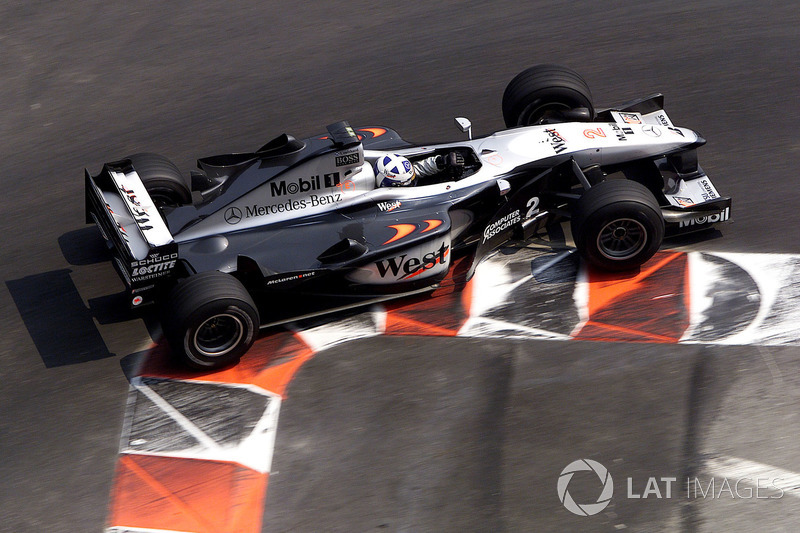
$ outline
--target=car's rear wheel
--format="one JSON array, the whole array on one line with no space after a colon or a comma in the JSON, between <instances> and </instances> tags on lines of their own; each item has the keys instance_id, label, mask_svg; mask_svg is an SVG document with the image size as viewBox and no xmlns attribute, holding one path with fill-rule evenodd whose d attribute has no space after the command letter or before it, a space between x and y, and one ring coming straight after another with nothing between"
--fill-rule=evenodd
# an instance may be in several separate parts
<instances>
[{"instance_id":1,"label":"car's rear wheel","mask_svg":"<svg viewBox=\"0 0 800 533\"><path fill-rule=\"evenodd\" d=\"M163 311L162 323L165 334L175 356L188 366L199 369L214 369L234 364L254 343L259 327L259 316L257 308L246 288L232 275L214 271L193 275L178 283L170 293Z\"/></svg>"},{"instance_id":2,"label":"car's rear wheel","mask_svg":"<svg viewBox=\"0 0 800 533\"><path fill-rule=\"evenodd\" d=\"M127 157L132 163L144 186L157 208L168 207L176 207L193 203L189 186L177 167L166 157L153 153L138 153Z\"/></svg>"},{"instance_id":3,"label":"car's rear wheel","mask_svg":"<svg viewBox=\"0 0 800 533\"><path fill-rule=\"evenodd\" d=\"M581 116L581 120L591 121L595 115L591 94L587 84L579 74L566 67L545 64L529 68L517 75L506 87L502 101L502 108L504 120L507 127L526 126L546 123L550 118L557 122L559 117L566 116L567 112L580 108L586 109L588 113Z\"/></svg>"},{"instance_id":4,"label":"car's rear wheel","mask_svg":"<svg viewBox=\"0 0 800 533\"><path fill-rule=\"evenodd\" d=\"M654 195L643 185L629 180L613 180L600 183L586 191L578 201L573 211L571 226L574 241L581 256L592 266L609 271L623 271L639 267L654 255L663 241L665 228L663 217Z\"/></svg>"}]
</instances>

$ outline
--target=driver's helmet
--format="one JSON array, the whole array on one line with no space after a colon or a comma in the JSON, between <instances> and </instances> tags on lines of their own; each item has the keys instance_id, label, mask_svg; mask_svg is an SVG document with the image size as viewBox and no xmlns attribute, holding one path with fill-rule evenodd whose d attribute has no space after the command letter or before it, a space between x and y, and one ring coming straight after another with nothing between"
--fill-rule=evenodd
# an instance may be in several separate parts
<instances>
[{"instance_id":1,"label":"driver's helmet","mask_svg":"<svg viewBox=\"0 0 800 533\"><path fill-rule=\"evenodd\" d=\"M376 164L376 182L379 187L396 187L409 186L413 185L416 179L416 174L412 163L405 157L395 154L390 154L379 158Z\"/></svg>"}]
</instances>

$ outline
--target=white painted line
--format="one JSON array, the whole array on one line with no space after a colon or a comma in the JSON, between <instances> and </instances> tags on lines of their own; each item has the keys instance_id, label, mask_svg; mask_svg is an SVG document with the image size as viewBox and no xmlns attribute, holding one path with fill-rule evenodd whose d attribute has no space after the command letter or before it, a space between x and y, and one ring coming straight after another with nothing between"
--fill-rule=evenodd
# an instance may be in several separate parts
<instances>
[{"instance_id":1,"label":"white painted line","mask_svg":"<svg viewBox=\"0 0 800 533\"><path fill-rule=\"evenodd\" d=\"M165 379L164 381L181 382L194 384L205 383L239 389L244 389L268 398L264 412L249 434L236 445L220 445L143 382L142 376L132 379L132 391L139 391L198 441L200 445L181 450L163 451L149 451L129 447L136 446L134 442L127 442L130 436L130 429L135 411L135 394L132 392L126 412L126 417L130 418L123 433L120 451L126 454L235 462L260 473L268 473L271 467L277 430L281 399L279 395L251 384L225 384L212 382L192 381Z\"/></svg>"},{"instance_id":2,"label":"white painted line","mask_svg":"<svg viewBox=\"0 0 800 533\"><path fill-rule=\"evenodd\" d=\"M365 313L305 329L298 328L296 323L288 324L288 328L316 353L351 340L373 337L382 334L385 330L385 310L382 319L374 312L370 314ZM379 325L378 321L383 321Z\"/></svg>"},{"instance_id":3,"label":"white painted line","mask_svg":"<svg viewBox=\"0 0 800 533\"><path fill-rule=\"evenodd\" d=\"M568 257L577 251L576 249L570 249L556 255L555 257L541 265L537 269L532 272L532 278L539 274L550 268L559 262Z\"/></svg>"},{"instance_id":4,"label":"white painted line","mask_svg":"<svg viewBox=\"0 0 800 533\"><path fill-rule=\"evenodd\" d=\"M472 294L469 311L471 317L480 316L488 312L492 309L506 303L510 291L511 277L505 264L488 259L480 264L471 280L472 288Z\"/></svg>"},{"instance_id":5,"label":"white painted line","mask_svg":"<svg viewBox=\"0 0 800 533\"><path fill-rule=\"evenodd\" d=\"M210 437L165 400L146 385L144 384L142 379L137 377L132 381L132 385L149 399L199 442L208 449L217 451L221 450L220 446Z\"/></svg>"},{"instance_id":6,"label":"white painted line","mask_svg":"<svg viewBox=\"0 0 800 533\"><path fill-rule=\"evenodd\" d=\"M719 266L702 260L701 254L694 252L688 252L687 256L689 285L690 307L689 312L689 325L678 342L693 343L693 336L698 333L697 328L702 324L707 312L713 302L713 296L709 295L707 289L713 285L714 280L718 279Z\"/></svg>"},{"instance_id":7,"label":"white painted line","mask_svg":"<svg viewBox=\"0 0 800 533\"><path fill-rule=\"evenodd\" d=\"M783 385L783 377L779 367L770 353L761 346L757 346L758 351L764 361L772 376L773 380L773 384L778 385Z\"/></svg>"},{"instance_id":8,"label":"white painted line","mask_svg":"<svg viewBox=\"0 0 800 533\"><path fill-rule=\"evenodd\" d=\"M582 264L578 271L578 274L575 281L575 287L573 293L573 297L578 315L578 322L573 329L569 336L571 338L577 336L589 319L589 286L587 270Z\"/></svg>"},{"instance_id":9,"label":"white painted line","mask_svg":"<svg viewBox=\"0 0 800 533\"><path fill-rule=\"evenodd\" d=\"M775 466L730 456L724 456L706 460L705 469L708 473L731 480L737 480L775 492L780 491L784 494L800 498L800 473L779 468Z\"/></svg>"},{"instance_id":10,"label":"white painted line","mask_svg":"<svg viewBox=\"0 0 800 533\"><path fill-rule=\"evenodd\" d=\"M279 395L274 395L269 402L266 410L262 417L256 425L250 435L239 444L236 454L240 463L249 466L262 473L270 472L278 426L278 421L281 403Z\"/></svg>"},{"instance_id":11,"label":"white painted line","mask_svg":"<svg viewBox=\"0 0 800 533\"><path fill-rule=\"evenodd\" d=\"M539 338L553 340L570 340L571 336L563 334L494 319L483 317L474 317L467 320L457 334L458 337L513 338ZM507 331L518 331L520 335L509 334L507 333L499 334Z\"/></svg>"},{"instance_id":12,"label":"white painted line","mask_svg":"<svg viewBox=\"0 0 800 533\"><path fill-rule=\"evenodd\" d=\"M386 326L388 313L383 305L374 305L370 310L370 314L371 314L376 325L376 331L380 334L384 334L386 330Z\"/></svg>"},{"instance_id":13,"label":"white painted line","mask_svg":"<svg viewBox=\"0 0 800 533\"><path fill-rule=\"evenodd\" d=\"M800 265L800 256L789 254L714 253L713 255L723 258L737 265L750 275L756 284L760 295L760 307L754 320L742 331L728 338L714 342L720 344L749 345L795 345L800 343L800 309L792 303L800 296L800 290L796 278Z\"/></svg>"},{"instance_id":14,"label":"white painted line","mask_svg":"<svg viewBox=\"0 0 800 533\"><path fill-rule=\"evenodd\" d=\"M176 530L155 529L121 526L114 526L106 529L106 533L194 533L190 531Z\"/></svg>"}]
</instances>

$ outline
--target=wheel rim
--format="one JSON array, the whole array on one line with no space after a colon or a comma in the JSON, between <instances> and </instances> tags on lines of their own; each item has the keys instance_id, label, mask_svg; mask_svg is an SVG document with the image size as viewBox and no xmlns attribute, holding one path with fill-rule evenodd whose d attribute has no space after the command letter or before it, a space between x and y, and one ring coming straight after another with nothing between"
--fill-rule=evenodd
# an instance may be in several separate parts
<instances>
[{"instance_id":1,"label":"wheel rim","mask_svg":"<svg viewBox=\"0 0 800 533\"><path fill-rule=\"evenodd\" d=\"M646 229L639 221L628 218L612 220L602 228L597 237L597 248L604 257L613 260L624 260L635 256L645 248L647 241L648 233Z\"/></svg>"},{"instance_id":2,"label":"wheel rim","mask_svg":"<svg viewBox=\"0 0 800 533\"><path fill-rule=\"evenodd\" d=\"M550 111L567 110L571 109L570 105L563 103L550 103L541 104L535 103L526 107L520 115L518 124L519 126L534 125L540 124L546 113Z\"/></svg>"},{"instance_id":3,"label":"wheel rim","mask_svg":"<svg viewBox=\"0 0 800 533\"><path fill-rule=\"evenodd\" d=\"M174 191L166 188L153 188L147 191L156 207L178 207L182 205L182 201Z\"/></svg>"},{"instance_id":4,"label":"wheel rim","mask_svg":"<svg viewBox=\"0 0 800 533\"><path fill-rule=\"evenodd\" d=\"M239 343L244 335L244 326L240 318L229 313L225 313L212 316L203 322L196 330L194 336L194 345L198 352L207 357L220 357L232 351Z\"/></svg>"}]
</instances>

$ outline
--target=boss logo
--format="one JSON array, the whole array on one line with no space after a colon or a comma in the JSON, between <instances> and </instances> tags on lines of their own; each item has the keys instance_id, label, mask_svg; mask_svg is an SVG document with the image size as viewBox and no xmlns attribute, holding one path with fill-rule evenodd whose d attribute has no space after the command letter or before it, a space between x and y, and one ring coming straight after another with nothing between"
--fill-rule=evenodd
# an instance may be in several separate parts
<instances>
[{"instance_id":1,"label":"boss logo","mask_svg":"<svg viewBox=\"0 0 800 533\"><path fill-rule=\"evenodd\" d=\"M335 157L335 164L337 167L341 166L354 165L360 163L360 158L357 152L356 153L341 155Z\"/></svg>"}]
</instances>

